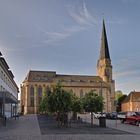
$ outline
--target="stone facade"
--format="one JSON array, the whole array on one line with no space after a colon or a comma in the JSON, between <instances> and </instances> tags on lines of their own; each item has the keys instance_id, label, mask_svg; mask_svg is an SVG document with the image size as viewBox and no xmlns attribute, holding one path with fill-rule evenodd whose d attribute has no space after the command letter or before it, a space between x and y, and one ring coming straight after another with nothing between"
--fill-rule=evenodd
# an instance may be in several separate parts
<instances>
[{"instance_id":1,"label":"stone facade","mask_svg":"<svg viewBox=\"0 0 140 140\"><path fill-rule=\"evenodd\" d=\"M126 97L121 106L121 108L123 112L130 111L140 111L140 92L132 91L134 92L130 92L130 94Z\"/></svg>"},{"instance_id":2,"label":"stone facade","mask_svg":"<svg viewBox=\"0 0 140 140\"><path fill-rule=\"evenodd\" d=\"M50 71L29 71L28 75L26 77L21 86L21 110L25 113L23 114L34 113L38 113L39 111L39 103L40 103L43 92L55 85L60 81L61 81L62 87L66 90L70 90L74 93L79 97L86 95L84 94L92 90L93 90L99 95L103 95L105 104L104 106L104 110L105 112L109 112L114 111L114 105L115 85L114 80L112 80L112 68L107 41L107 39L104 20L103 22L103 26L101 43L100 56L100 57L97 63L97 70L98 76L94 76L76 75L68 75L56 74L56 72Z\"/></svg>"}]
</instances>

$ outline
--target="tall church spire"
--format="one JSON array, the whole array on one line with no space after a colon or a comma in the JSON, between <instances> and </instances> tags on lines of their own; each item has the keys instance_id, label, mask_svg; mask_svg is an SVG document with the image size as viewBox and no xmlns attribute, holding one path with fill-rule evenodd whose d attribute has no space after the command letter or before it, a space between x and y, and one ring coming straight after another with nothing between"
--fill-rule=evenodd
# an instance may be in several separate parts
<instances>
[{"instance_id":1,"label":"tall church spire","mask_svg":"<svg viewBox=\"0 0 140 140\"><path fill-rule=\"evenodd\" d=\"M106 92L104 92L104 94L109 100L110 98L110 106L111 110L114 110L115 109L114 105L115 93L115 82L112 77L113 73L112 72L112 67L113 69L111 62L109 51L106 32L105 25L105 23L103 19L102 35L101 39L101 43L100 54L99 59L97 63L97 72L98 76L100 76L105 83L106 81L106 83L109 87L108 92L110 92L106 94ZM102 86L101 84L100 86Z\"/></svg>"},{"instance_id":2,"label":"tall church spire","mask_svg":"<svg viewBox=\"0 0 140 140\"><path fill-rule=\"evenodd\" d=\"M100 55L100 59L110 59L110 56L108 46L107 38L105 25L105 21L103 20L102 34L101 40L101 44Z\"/></svg>"},{"instance_id":3,"label":"tall church spire","mask_svg":"<svg viewBox=\"0 0 140 140\"><path fill-rule=\"evenodd\" d=\"M102 35L101 40L100 56L97 64L97 72L99 76L104 80L102 81L111 82L112 80L112 68L110 56L109 51L106 32L105 25L105 23L103 19Z\"/></svg>"}]
</instances>

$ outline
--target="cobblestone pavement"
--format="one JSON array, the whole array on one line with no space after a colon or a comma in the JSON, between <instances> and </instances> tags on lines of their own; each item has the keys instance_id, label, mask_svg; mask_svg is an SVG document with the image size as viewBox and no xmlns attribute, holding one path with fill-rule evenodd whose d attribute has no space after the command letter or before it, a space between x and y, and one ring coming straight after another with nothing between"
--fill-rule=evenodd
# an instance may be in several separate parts
<instances>
[{"instance_id":1,"label":"cobblestone pavement","mask_svg":"<svg viewBox=\"0 0 140 140\"><path fill-rule=\"evenodd\" d=\"M129 132L124 134L115 134L115 135L110 133L108 134L97 134L89 133L87 134L83 133L69 134L71 133L63 134L43 134L42 136L39 126L38 121L36 115L27 115L19 118L19 120L8 120L7 125L6 127L0 126L0 140L113 140L130 140L135 139L135 140L139 139L140 135L139 133L138 135L138 131L140 131L140 128L133 126L123 125L123 127L120 126L116 128L120 130L126 127L125 131L129 129ZM115 127L115 123L109 122L110 127ZM136 134L133 133L134 129L136 129ZM99 132L102 129L98 129ZM80 133L80 128L79 131ZM111 128L110 130L112 130Z\"/></svg>"}]
</instances>

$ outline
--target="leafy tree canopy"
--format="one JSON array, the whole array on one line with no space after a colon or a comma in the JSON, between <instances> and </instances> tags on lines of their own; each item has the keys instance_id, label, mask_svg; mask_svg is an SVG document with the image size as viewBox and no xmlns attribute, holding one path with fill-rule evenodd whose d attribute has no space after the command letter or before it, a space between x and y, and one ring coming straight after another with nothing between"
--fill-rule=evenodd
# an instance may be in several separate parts
<instances>
[{"instance_id":1,"label":"leafy tree canopy","mask_svg":"<svg viewBox=\"0 0 140 140\"><path fill-rule=\"evenodd\" d=\"M116 111L119 112L121 111L121 105L124 100L127 96L128 95L122 95L122 96L118 98Z\"/></svg>"},{"instance_id":2,"label":"leafy tree canopy","mask_svg":"<svg viewBox=\"0 0 140 140\"><path fill-rule=\"evenodd\" d=\"M102 96L98 96L95 92L94 94L94 91L90 91L90 92L86 94L83 98L83 105L86 112L96 112L104 110L103 109L104 104L103 99L103 97Z\"/></svg>"},{"instance_id":3,"label":"leafy tree canopy","mask_svg":"<svg viewBox=\"0 0 140 140\"><path fill-rule=\"evenodd\" d=\"M60 83L57 84L57 85L53 87L53 90L52 95L51 93L48 99L48 108L50 112L69 112L71 109L72 102L72 98L70 92L63 90Z\"/></svg>"},{"instance_id":4,"label":"leafy tree canopy","mask_svg":"<svg viewBox=\"0 0 140 140\"><path fill-rule=\"evenodd\" d=\"M71 110L74 112L81 112L82 110L82 103L80 98L73 94L72 95L72 103Z\"/></svg>"},{"instance_id":5,"label":"leafy tree canopy","mask_svg":"<svg viewBox=\"0 0 140 140\"><path fill-rule=\"evenodd\" d=\"M115 90L115 100L117 101L123 94L121 90L117 90L116 92Z\"/></svg>"},{"instance_id":6,"label":"leafy tree canopy","mask_svg":"<svg viewBox=\"0 0 140 140\"><path fill-rule=\"evenodd\" d=\"M45 92L43 92L43 96L40 104L39 107L40 112L43 112L41 113L45 112L46 113L48 109L48 100L47 93Z\"/></svg>"}]
</instances>

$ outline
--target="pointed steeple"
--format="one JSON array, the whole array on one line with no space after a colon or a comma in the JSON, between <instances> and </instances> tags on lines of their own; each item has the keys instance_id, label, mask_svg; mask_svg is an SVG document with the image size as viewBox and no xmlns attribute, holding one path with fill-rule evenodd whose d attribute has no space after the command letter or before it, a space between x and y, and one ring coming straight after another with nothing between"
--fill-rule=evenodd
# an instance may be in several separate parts
<instances>
[{"instance_id":1,"label":"pointed steeple","mask_svg":"<svg viewBox=\"0 0 140 140\"><path fill-rule=\"evenodd\" d=\"M101 44L100 54L100 58L98 59L110 59L110 57L108 45L106 31L105 26L105 22L103 18L103 24L102 31Z\"/></svg>"},{"instance_id":2,"label":"pointed steeple","mask_svg":"<svg viewBox=\"0 0 140 140\"><path fill-rule=\"evenodd\" d=\"M109 51L106 32L105 25L104 19L103 21L102 34L102 35L101 40L100 56L99 59L97 63L97 72L100 77L104 79L102 80L108 82L112 81L112 68L110 56Z\"/></svg>"}]
</instances>

